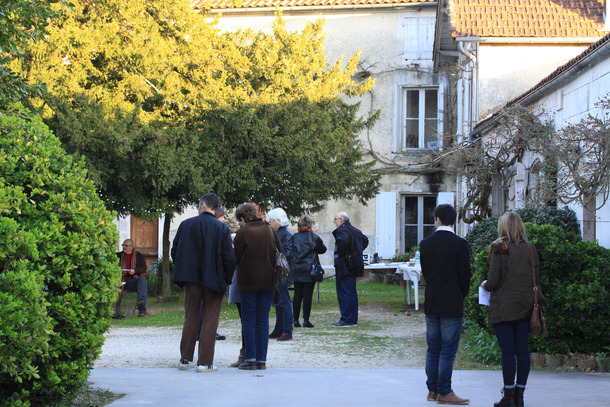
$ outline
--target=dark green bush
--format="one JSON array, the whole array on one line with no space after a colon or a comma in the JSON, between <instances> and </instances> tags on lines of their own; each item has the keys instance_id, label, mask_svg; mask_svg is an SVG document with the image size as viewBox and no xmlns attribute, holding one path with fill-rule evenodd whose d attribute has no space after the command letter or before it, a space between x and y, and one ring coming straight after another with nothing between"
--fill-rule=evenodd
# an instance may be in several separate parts
<instances>
[{"instance_id":1,"label":"dark green bush","mask_svg":"<svg viewBox=\"0 0 610 407\"><path fill-rule=\"evenodd\" d=\"M75 163L63 151L58 140L39 119L22 110L17 114L0 114L0 220L0 308L0 398L7 405L50 405L75 392L85 383L94 362L100 353L104 338L103 333L109 328L110 306L115 299L120 274L115 253L118 237L112 214L106 210L92 183L87 180L83 162Z\"/></svg>"},{"instance_id":2,"label":"dark green bush","mask_svg":"<svg viewBox=\"0 0 610 407\"><path fill-rule=\"evenodd\" d=\"M534 352L553 353L577 352L592 353L600 350L610 342L610 251L594 243L583 242L578 234L550 225L537 225L526 223L528 237L538 250L540 262L540 284L547 300L546 320L550 338L530 338L530 350ZM489 333L493 332L486 322L487 307L478 305L478 285L487 278L488 270L487 258L489 246L475 255L472 271L471 288L465 306L465 317L481 327L485 327Z\"/></svg>"},{"instance_id":3,"label":"dark green bush","mask_svg":"<svg viewBox=\"0 0 610 407\"><path fill-rule=\"evenodd\" d=\"M540 225L545 225L545 224L558 226L566 230L580 235L580 226L573 210L568 208L560 209L553 207L539 209L520 209L516 211L522 217L523 221ZM471 251L471 259L477 253L489 246L497 237L497 228L498 220L500 216L496 215L485 219L474 225L466 237Z\"/></svg>"}]
</instances>

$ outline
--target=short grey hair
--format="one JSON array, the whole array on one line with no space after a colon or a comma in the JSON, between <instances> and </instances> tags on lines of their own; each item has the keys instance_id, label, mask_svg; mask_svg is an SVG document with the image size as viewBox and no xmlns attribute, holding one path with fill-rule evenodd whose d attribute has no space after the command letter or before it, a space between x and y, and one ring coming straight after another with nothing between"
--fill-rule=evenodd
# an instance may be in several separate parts
<instances>
[{"instance_id":1,"label":"short grey hair","mask_svg":"<svg viewBox=\"0 0 610 407\"><path fill-rule=\"evenodd\" d=\"M290 223L286 213L282 208L274 208L267 213L267 219L268 221L273 219L277 221L282 227L286 227L290 225Z\"/></svg>"}]
</instances>

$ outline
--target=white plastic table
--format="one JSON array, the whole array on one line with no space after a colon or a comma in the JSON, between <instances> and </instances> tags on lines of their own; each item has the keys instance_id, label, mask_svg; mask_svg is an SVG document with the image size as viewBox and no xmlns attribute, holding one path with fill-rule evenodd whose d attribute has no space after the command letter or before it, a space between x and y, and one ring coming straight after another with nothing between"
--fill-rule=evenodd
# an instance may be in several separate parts
<instances>
[{"instance_id":1,"label":"white plastic table","mask_svg":"<svg viewBox=\"0 0 610 407\"><path fill-rule=\"evenodd\" d=\"M413 284L415 306L415 310L419 310L419 303L418 286L421 275L421 265L409 265L413 263L403 263L398 266L396 273L402 274L403 278L405 282L404 288L405 296L405 302L407 302L407 295L408 297L408 304L411 305L411 289L410 284Z\"/></svg>"}]
</instances>

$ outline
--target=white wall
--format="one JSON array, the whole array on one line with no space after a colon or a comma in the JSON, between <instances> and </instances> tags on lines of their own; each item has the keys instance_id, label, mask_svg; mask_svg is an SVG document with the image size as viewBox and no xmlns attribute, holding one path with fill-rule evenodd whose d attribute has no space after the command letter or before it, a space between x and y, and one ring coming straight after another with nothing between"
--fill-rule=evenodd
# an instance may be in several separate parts
<instances>
[{"instance_id":1,"label":"white wall","mask_svg":"<svg viewBox=\"0 0 610 407\"><path fill-rule=\"evenodd\" d=\"M530 107L537 109L543 109L550 115L555 117L555 124L557 130L569 123L576 123L590 114L595 116L602 113L595 105L601 97L607 96L610 92L610 57L606 60L581 72L569 82L560 88L550 93ZM596 212L596 236L600 245L610 248L610 201ZM582 226L583 211L582 206L574 202L569 205L576 213L579 221ZM601 197L597 197L598 206L602 204Z\"/></svg>"},{"instance_id":2,"label":"white wall","mask_svg":"<svg viewBox=\"0 0 610 407\"><path fill-rule=\"evenodd\" d=\"M557 68L584 51L587 46L522 46L488 45L481 43L477 56L479 67L479 114L481 118L501 107L509 101L519 96L531 88Z\"/></svg>"}]
</instances>

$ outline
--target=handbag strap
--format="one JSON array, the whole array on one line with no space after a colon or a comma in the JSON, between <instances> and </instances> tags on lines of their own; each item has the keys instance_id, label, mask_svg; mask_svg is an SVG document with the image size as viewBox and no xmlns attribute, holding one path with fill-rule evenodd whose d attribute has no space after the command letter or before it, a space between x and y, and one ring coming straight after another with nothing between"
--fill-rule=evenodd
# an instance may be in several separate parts
<instances>
[{"instance_id":1,"label":"handbag strap","mask_svg":"<svg viewBox=\"0 0 610 407\"><path fill-rule=\"evenodd\" d=\"M533 245L529 242L530 248L531 259L532 269L533 280L534 300L534 305L538 307L538 288L536 278L535 268L533 250Z\"/></svg>"}]
</instances>

